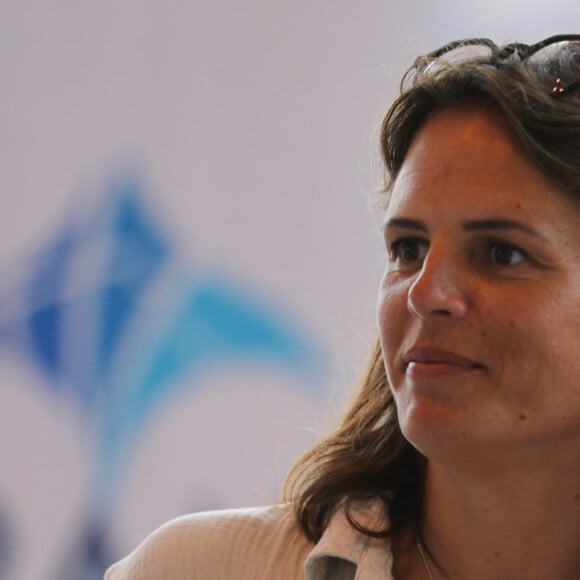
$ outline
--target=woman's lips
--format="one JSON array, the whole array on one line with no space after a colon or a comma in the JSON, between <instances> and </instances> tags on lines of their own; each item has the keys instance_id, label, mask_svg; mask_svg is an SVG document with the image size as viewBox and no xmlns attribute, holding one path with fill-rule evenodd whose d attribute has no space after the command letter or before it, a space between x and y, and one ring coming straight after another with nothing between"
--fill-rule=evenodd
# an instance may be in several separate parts
<instances>
[{"instance_id":1,"label":"woman's lips","mask_svg":"<svg viewBox=\"0 0 580 580\"><path fill-rule=\"evenodd\" d=\"M483 365L471 359L453 352L437 348L416 346L405 352L404 359L404 366L406 375L413 379L447 378L453 376L486 369Z\"/></svg>"}]
</instances>

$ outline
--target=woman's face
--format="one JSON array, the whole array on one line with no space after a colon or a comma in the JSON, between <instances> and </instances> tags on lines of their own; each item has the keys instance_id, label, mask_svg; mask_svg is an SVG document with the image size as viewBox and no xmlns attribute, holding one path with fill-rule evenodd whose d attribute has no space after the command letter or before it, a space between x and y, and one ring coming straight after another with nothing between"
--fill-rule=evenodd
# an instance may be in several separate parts
<instances>
[{"instance_id":1,"label":"woman's face","mask_svg":"<svg viewBox=\"0 0 580 580\"><path fill-rule=\"evenodd\" d=\"M498 117L482 109L464 108L439 112L417 135L395 182L384 223L387 262L378 302L380 337L388 378L394 393L401 427L406 437L430 458L439 453L453 458L463 449L523 450L525 446L555 445L559 441L580 443L580 216L578 204L559 190L536 169L512 139Z\"/></svg>"}]
</instances>

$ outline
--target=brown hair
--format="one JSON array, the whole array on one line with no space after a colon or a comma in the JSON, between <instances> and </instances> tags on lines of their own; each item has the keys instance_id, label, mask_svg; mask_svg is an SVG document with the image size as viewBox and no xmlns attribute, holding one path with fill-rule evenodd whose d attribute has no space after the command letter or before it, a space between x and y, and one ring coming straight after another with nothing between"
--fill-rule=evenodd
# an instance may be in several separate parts
<instances>
[{"instance_id":1,"label":"brown hair","mask_svg":"<svg viewBox=\"0 0 580 580\"><path fill-rule=\"evenodd\" d=\"M387 380L380 347L377 341L357 396L337 430L305 454L290 472L285 485L285 499L291 502L301 528L310 541L318 541L336 507L344 503L351 525L368 535L386 536L408 527L418 529L421 520L426 459L405 440L399 426L394 400ZM502 116L508 128L519 141L535 165L564 191L580 196L580 90L555 97L546 88L554 75L548 66L525 64L516 53L501 59L491 56L454 64L441 64L432 70L427 61L418 60L404 77L400 94L386 114L381 129L381 150L386 172L384 194L387 198L414 137L432 115L441 110L468 105L490 108ZM390 516L390 527L380 532L363 529L349 514L352 500L381 497ZM568 55L567 64L578 68L579 52Z\"/></svg>"}]
</instances>

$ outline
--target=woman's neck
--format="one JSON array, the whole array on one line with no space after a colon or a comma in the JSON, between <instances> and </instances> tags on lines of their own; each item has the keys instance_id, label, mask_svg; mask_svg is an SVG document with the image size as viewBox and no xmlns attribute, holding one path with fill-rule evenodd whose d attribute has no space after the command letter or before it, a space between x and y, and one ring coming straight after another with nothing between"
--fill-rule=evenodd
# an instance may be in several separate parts
<instances>
[{"instance_id":1,"label":"woman's neck","mask_svg":"<svg viewBox=\"0 0 580 580\"><path fill-rule=\"evenodd\" d=\"M524 461L499 468L483 461L478 470L465 472L452 471L432 461L428 464L425 496L423 538L430 551L445 571L450 580L476 580L493 578L497 580L535 579L570 580L580 577L580 548L578 542L580 531L580 469L569 454L564 462L547 457L532 470ZM433 578L442 578L435 564L431 562Z\"/></svg>"}]
</instances>

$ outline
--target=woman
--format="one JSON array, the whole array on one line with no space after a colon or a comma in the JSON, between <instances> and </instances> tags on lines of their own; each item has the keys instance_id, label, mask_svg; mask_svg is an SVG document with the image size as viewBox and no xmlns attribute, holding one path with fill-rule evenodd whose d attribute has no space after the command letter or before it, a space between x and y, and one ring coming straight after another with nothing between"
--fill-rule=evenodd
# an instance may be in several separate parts
<instances>
[{"instance_id":1,"label":"woman","mask_svg":"<svg viewBox=\"0 0 580 580\"><path fill-rule=\"evenodd\" d=\"M382 151L387 172L385 221L386 270L378 296L379 340L359 394L338 431L307 453L288 477L285 503L265 508L185 516L155 531L135 552L108 571L108 580L232 578L333 579L572 579L580 577L580 419L580 357L576 355L580 313L580 89L580 36L553 37L535 45L512 44L501 47L480 39L452 43L416 61L404 79L401 94L387 114L382 127Z\"/></svg>"}]
</instances>

